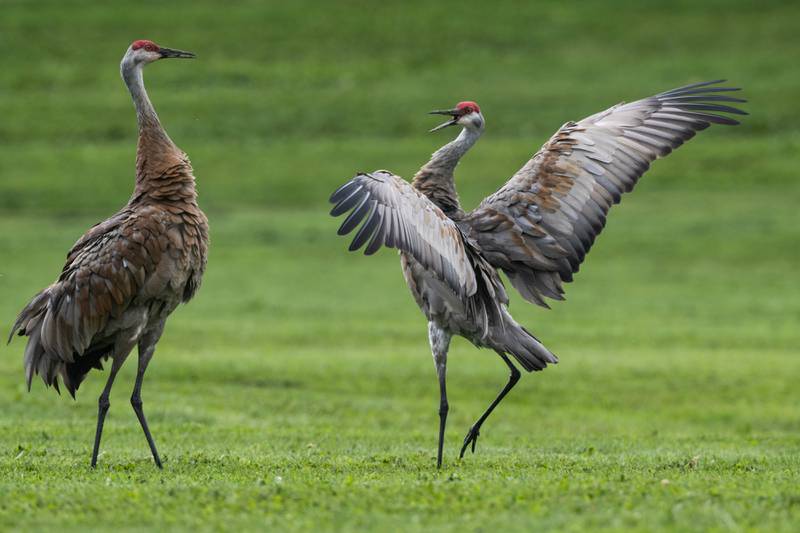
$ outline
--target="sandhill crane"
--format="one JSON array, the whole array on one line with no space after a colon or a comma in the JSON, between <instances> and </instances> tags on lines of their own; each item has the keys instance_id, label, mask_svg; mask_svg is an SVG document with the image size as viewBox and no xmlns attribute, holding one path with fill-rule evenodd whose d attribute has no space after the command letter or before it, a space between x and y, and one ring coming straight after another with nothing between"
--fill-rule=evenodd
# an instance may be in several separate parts
<instances>
[{"instance_id":1,"label":"sandhill crane","mask_svg":"<svg viewBox=\"0 0 800 533\"><path fill-rule=\"evenodd\" d=\"M138 345L138 369L131 402L145 435L157 467L162 465L142 408L141 389L145 372L164 329L166 319L178 305L191 299L199 287L206 265L208 238L208 221L198 206L193 172L188 156L174 144L162 126L144 88L142 70L148 64L164 58L194 58L194 53L163 48L148 40L137 40L130 45L121 61L121 75L132 97L137 112L138 136L135 189L127 205L111 218L94 226L68 252L65 266L55 282L35 296L19 315L12 329L9 342L15 333L28 337L24 360L28 390L34 374L39 374L46 385L59 389L59 376L72 397L91 368L102 369L102 360L112 358L110 374L98 402L99 409L91 465L96 466L104 420L109 407L109 395L116 375L133 347Z\"/></svg>"},{"instance_id":2,"label":"sandhill crane","mask_svg":"<svg viewBox=\"0 0 800 533\"><path fill-rule=\"evenodd\" d=\"M509 382L467 432L460 451L461 459L469 445L473 452L483 423L521 377L509 354L527 371L539 371L559 360L537 338L514 320L506 308L509 301L497 269L502 270L525 300L547 308L546 298L563 300L562 282L570 282L603 226L611 205L619 202L622 194L631 190L653 160L666 155L712 123L734 125L739 123L722 113L747 114L724 103L745 102L725 94L739 89L719 87L720 80L689 85L627 104L622 103L577 122L567 122L507 183L470 212L462 211L452 175L460 158L473 146L484 130L484 118L476 102L461 102L454 109L431 112L452 117L432 131L459 124L462 129L456 139L439 149L415 176L411 184L385 170L357 175L331 195L333 217L352 210L339 229L339 235L348 234L363 221L350 246L351 252L366 244L365 255L375 253L382 245L399 249L403 274L413 296L428 321L428 333L440 389L439 428L437 466L441 468L444 433L448 408L445 377L449 343L453 335L460 335L479 347L493 348L510 370Z\"/></svg>"}]
</instances>

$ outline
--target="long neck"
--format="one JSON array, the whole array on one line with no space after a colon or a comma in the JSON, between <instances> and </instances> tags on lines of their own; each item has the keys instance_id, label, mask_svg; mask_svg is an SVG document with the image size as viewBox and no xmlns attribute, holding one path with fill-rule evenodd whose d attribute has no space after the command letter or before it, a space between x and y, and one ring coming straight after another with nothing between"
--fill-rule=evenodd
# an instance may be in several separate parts
<instances>
[{"instance_id":1,"label":"long neck","mask_svg":"<svg viewBox=\"0 0 800 533\"><path fill-rule=\"evenodd\" d=\"M166 133L150 100L144 85L142 69L143 64L128 64L123 66L122 75L133 100L136 111L139 131L139 149L148 148L153 145L170 148L175 148L174 144Z\"/></svg>"},{"instance_id":2,"label":"long neck","mask_svg":"<svg viewBox=\"0 0 800 533\"><path fill-rule=\"evenodd\" d=\"M189 163L182 151L177 148L164 129L149 98L143 82L142 64L123 63L121 73L124 81L130 93L137 113L138 133L136 164L136 188L134 192L134 198L147 194L151 196L166 196L179 188L194 197L193 187L194 181ZM189 181L192 187L187 187Z\"/></svg>"},{"instance_id":3,"label":"long neck","mask_svg":"<svg viewBox=\"0 0 800 533\"><path fill-rule=\"evenodd\" d=\"M480 137L483 129L463 128L457 138L445 145L434 153L431 158L418 172L412 181L412 185L424 194L449 216L457 216L462 213L459 200L454 181L454 171L459 161Z\"/></svg>"}]
</instances>

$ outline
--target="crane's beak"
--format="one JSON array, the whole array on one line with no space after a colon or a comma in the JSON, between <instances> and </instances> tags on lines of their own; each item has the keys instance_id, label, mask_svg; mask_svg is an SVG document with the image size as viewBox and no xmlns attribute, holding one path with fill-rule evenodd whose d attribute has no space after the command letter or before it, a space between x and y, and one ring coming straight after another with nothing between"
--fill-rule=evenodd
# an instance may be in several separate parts
<instances>
[{"instance_id":1,"label":"crane's beak","mask_svg":"<svg viewBox=\"0 0 800 533\"><path fill-rule=\"evenodd\" d=\"M451 109L447 110L438 110L430 111L429 114L444 115L454 117L448 121L437 126L429 131L429 133L437 131L457 124L460 117L460 112L456 109Z\"/></svg>"},{"instance_id":2,"label":"crane's beak","mask_svg":"<svg viewBox=\"0 0 800 533\"><path fill-rule=\"evenodd\" d=\"M159 52L162 58L194 58L197 56L191 52L172 49L166 48L160 48Z\"/></svg>"}]
</instances>

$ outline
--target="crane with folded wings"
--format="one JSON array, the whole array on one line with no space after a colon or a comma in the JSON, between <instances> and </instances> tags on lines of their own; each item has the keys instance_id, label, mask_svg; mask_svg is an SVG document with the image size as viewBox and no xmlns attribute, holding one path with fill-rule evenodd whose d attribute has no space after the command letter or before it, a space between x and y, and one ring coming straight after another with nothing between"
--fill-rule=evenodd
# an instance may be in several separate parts
<instances>
[{"instance_id":1,"label":"crane with folded wings","mask_svg":"<svg viewBox=\"0 0 800 533\"><path fill-rule=\"evenodd\" d=\"M366 244L365 255L373 254L382 246L399 249L404 277L415 300L427 318L429 338L440 387L439 430L437 466L441 468L447 412L446 377L447 354L452 335L460 335L479 347L492 348L511 370L507 384L468 431L461 448L460 458L471 445L473 453L483 423L518 381L521 374L508 355L527 371L538 371L559 360L537 338L512 318L507 309L509 300L497 270L502 270L525 300L547 308L546 299L563 300L563 282L570 282L602 229L611 206L619 202L623 193L629 192L655 159L665 156L711 124L735 125L739 123L729 116L747 113L728 104L746 102L729 94L740 89L719 86L724 80L691 84L630 103L622 103L577 122L566 122L504 186L483 201L471 212L462 210L454 182L454 171L460 159L474 145L484 130L485 120L476 102L462 102L452 109L431 112L451 117L431 132L450 126L461 126L458 137L434 153L410 183L385 170L358 174L331 195L333 217L350 211L338 231L341 236L358 228L349 250L354 251Z\"/></svg>"},{"instance_id":2,"label":"crane with folded wings","mask_svg":"<svg viewBox=\"0 0 800 533\"><path fill-rule=\"evenodd\" d=\"M15 335L28 338L24 354L26 382L29 390L34 376L38 374L47 386L53 386L60 394L59 379L73 398L81 383L93 369L103 370L103 362L111 358L109 374L99 400L91 467L96 467L106 415L110 407L110 394L117 375L133 348L138 346L138 367L130 402L144 432L156 466L163 467L145 416L141 394L145 373L165 328L167 319L178 306L191 300L199 288L206 268L208 248L208 220L199 206L194 171L186 153L176 146L162 125L144 85L143 70L149 64L168 58L195 58L194 53L162 47L149 40L136 40L129 46L120 63L120 74L130 93L137 114L138 134L134 191L128 203L112 217L93 226L71 247L59 277L35 296L20 312L11 330L9 343Z\"/></svg>"}]
</instances>

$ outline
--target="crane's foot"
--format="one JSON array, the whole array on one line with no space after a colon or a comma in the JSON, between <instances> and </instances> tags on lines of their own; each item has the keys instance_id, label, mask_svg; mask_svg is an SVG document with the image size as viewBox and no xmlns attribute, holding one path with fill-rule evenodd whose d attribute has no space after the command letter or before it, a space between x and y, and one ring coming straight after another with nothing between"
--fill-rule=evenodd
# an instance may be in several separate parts
<instances>
[{"instance_id":1,"label":"crane's foot","mask_svg":"<svg viewBox=\"0 0 800 533\"><path fill-rule=\"evenodd\" d=\"M471 444L471 450L474 455L476 445L480 432L480 427L476 425L471 427L464 439L462 447L460 453L460 458L464 459L463 458L466 450Z\"/></svg>"}]
</instances>

